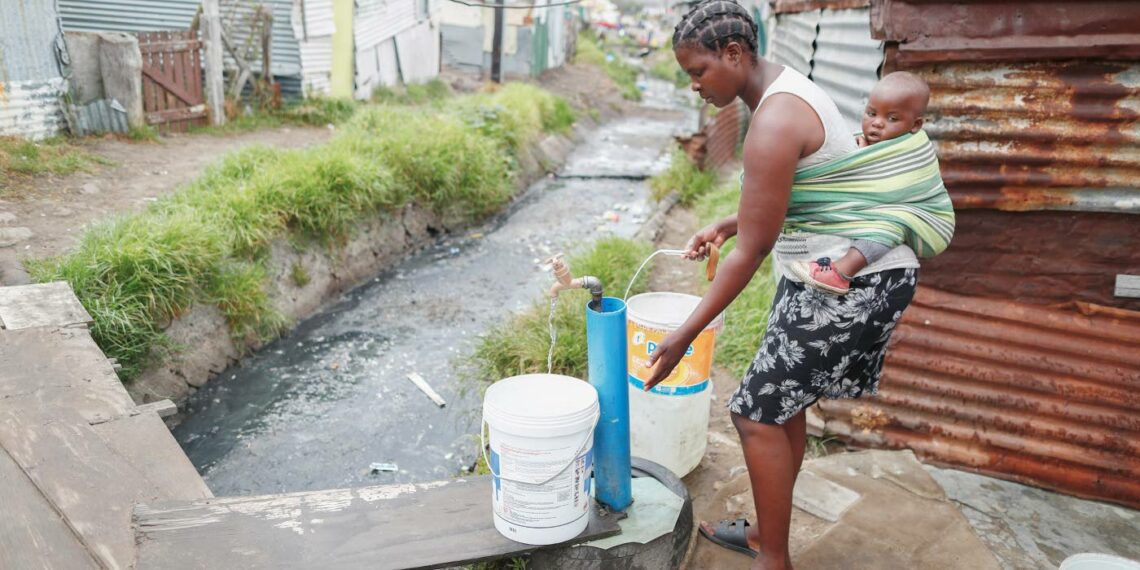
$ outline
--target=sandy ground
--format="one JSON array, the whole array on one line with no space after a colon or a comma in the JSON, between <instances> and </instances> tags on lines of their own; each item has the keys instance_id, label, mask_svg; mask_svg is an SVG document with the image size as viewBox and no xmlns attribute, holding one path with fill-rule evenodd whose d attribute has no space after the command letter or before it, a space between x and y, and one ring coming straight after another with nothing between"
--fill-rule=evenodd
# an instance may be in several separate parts
<instances>
[{"instance_id":1,"label":"sandy ground","mask_svg":"<svg viewBox=\"0 0 1140 570\"><path fill-rule=\"evenodd\" d=\"M224 136L205 134L163 136L158 143L137 143L115 139L93 139L84 145L92 154L107 160L112 165L96 167L90 172L79 172L62 177L44 176L12 189L5 200L0 200L0 285L26 284L28 278L21 263L23 259L55 256L65 252L75 245L86 227L115 215L138 211L200 175L205 168L226 154L255 144L279 148L299 148L328 140L332 131L326 128L285 127Z\"/></svg>"}]
</instances>

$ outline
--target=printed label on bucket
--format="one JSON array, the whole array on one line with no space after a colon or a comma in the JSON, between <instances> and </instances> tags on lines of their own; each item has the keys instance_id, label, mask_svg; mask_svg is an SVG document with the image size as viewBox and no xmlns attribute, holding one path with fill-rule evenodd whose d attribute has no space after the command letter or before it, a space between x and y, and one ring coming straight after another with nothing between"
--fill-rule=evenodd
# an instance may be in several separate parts
<instances>
[{"instance_id":1,"label":"printed label on bucket","mask_svg":"<svg viewBox=\"0 0 1140 570\"><path fill-rule=\"evenodd\" d=\"M700 333L697 338L688 348L685 355L671 374L650 391L654 393L670 395L682 395L700 392L708 388L715 342L715 332L709 328ZM627 326L628 344L628 367L630 384L640 390L644 388L645 381L650 377L652 369L648 366L650 357L656 349L657 344L666 336L667 332L650 328L630 319Z\"/></svg>"},{"instance_id":2,"label":"printed label on bucket","mask_svg":"<svg viewBox=\"0 0 1140 570\"><path fill-rule=\"evenodd\" d=\"M573 460L573 464L567 467L566 457L575 450L554 450L550 452L519 448L501 443L502 449L491 448L490 459L492 472L499 472L505 479L493 475L493 511L510 525L507 530L517 532L561 527L576 521L588 513L592 497L591 491L593 460L592 446L584 453ZM551 481L539 485L507 480L512 479L539 481L547 479L557 470L565 468Z\"/></svg>"}]
</instances>

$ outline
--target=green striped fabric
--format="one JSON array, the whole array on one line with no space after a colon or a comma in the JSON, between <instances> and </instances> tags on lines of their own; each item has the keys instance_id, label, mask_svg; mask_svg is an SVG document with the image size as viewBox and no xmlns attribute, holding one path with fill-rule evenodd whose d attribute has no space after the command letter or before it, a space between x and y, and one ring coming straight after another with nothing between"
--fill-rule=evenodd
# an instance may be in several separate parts
<instances>
[{"instance_id":1,"label":"green striped fabric","mask_svg":"<svg viewBox=\"0 0 1140 570\"><path fill-rule=\"evenodd\" d=\"M852 239L865 239L893 247L905 243L920 257L932 257L945 250L953 236L955 216L950 198L941 178L937 159L933 146L925 133L920 131L863 148L825 163L797 170L784 229L785 233L802 232L837 235Z\"/></svg>"}]
</instances>

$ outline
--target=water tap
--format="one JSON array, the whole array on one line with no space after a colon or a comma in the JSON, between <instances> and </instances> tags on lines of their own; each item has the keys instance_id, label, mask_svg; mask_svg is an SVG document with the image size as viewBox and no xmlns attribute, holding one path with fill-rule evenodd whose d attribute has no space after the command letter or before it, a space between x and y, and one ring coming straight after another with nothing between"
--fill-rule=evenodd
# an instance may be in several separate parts
<instances>
[{"instance_id":1,"label":"water tap","mask_svg":"<svg viewBox=\"0 0 1140 570\"><path fill-rule=\"evenodd\" d=\"M593 298L591 306L600 312L603 293L603 287L601 282L598 278L591 276L572 277L568 265L564 262L561 253L555 255L548 261L551 265L556 281L549 290L549 296L553 299L557 298L560 291L567 289L589 289Z\"/></svg>"}]
</instances>

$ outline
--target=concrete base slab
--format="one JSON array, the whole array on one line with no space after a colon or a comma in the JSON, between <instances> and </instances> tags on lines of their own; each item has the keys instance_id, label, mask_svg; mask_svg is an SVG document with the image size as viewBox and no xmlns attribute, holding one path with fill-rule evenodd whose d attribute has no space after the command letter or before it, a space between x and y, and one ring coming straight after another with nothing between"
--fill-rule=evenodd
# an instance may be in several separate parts
<instances>
[{"instance_id":1,"label":"concrete base slab","mask_svg":"<svg viewBox=\"0 0 1140 570\"><path fill-rule=\"evenodd\" d=\"M793 506L819 518L832 522L837 522L842 517L843 513L860 499L860 494L848 488L830 481L810 471L805 470L801 472L796 482L793 494Z\"/></svg>"},{"instance_id":2,"label":"concrete base slab","mask_svg":"<svg viewBox=\"0 0 1140 570\"><path fill-rule=\"evenodd\" d=\"M927 470L942 487L949 499L955 503L981 539L994 553L1004 569L1055 568L1065 559L1073 554L1089 552L1112 554L1134 560L1140 560L1140 511L1074 497L968 472L925 466Z\"/></svg>"},{"instance_id":3,"label":"concrete base slab","mask_svg":"<svg viewBox=\"0 0 1140 570\"><path fill-rule=\"evenodd\" d=\"M797 509L793 509L790 548L796 568L827 569L873 568L878 569L945 569L996 570L1000 567L996 558L975 534L969 523L910 452L868 451L855 453L842 453L805 462L802 476L822 480L798 489L802 502L813 486L830 489L829 484L846 489L860 497L840 513L835 523ZM747 473L741 473L724 484L706 507L698 513L698 519L705 521L743 517L755 521ZM751 561L748 557L717 546L702 538L696 538L696 545L687 565L691 570L718 569L747 569ZM813 497L814 502L827 504L823 497Z\"/></svg>"}]
</instances>

